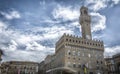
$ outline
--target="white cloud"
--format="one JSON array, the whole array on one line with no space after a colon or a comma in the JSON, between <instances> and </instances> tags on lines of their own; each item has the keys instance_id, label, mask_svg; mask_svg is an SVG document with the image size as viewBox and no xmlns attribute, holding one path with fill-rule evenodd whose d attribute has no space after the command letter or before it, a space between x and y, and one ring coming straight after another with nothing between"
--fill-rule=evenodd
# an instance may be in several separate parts
<instances>
[{"instance_id":1,"label":"white cloud","mask_svg":"<svg viewBox=\"0 0 120 74\"><path fill-rule=\"evenodd\" d=\"M75 9L73 9L70 7L66 7L59 5L54 9L54 10L52 14L53 14L54 18L58 19L56 18L62 18L64 20L71 20L78 19L79 15L79 10Z\"/></svg>"},{"instance_id":2,"label":"white cloud","mask_svg":"<svg viewBox=\"0 0 120 74\"><path fill-rule=\"evenodd\" d=\"M85 3L89 8L90 9L96 11L97 11L103 8L107 7L106 1L107 2L106 0L88 0L90 1L86 0Z\"/></svg>"},{"instance_id":3,"label":"white cloud","mask_svg":"<svg viewBox=\"0 0 120 74\"><path fill-rule=\"evenodd\" d=\"M27 46L26 50L36 50L34 51L39 50L37 51L43 50L43 52L46 48L46 47L41 45L38 43L34 41L34 42L26 44L26 48Z\"/></svg>"},{"instance_id":4,"label":"white cloud","mask_svg":"<svg viewBox=\"0 0 120 74\"><path fill-rule=\"evenodd\" d=\"M8 42L7 43L7 45L0 45L1 47L5 52L6 57L5 55L3 59L4 61L15 60L27 60L40 62L42 57L42 60L47 54L54 53L54 47L44 46L37 41L52 40L53 40L51 44L53 44L54 42L54 45L56 40L57 42L58 37L62 36L64 32L65 33L71 33L69 34L73 33L73 31L63 26L53 26L51 27L44 28L40 28L36 27L38 28L33 27L34 30L35 28L36 33L37 32L41 31L45 33L41 35L41 34L36 35L35 33L34 35L35 32L31 32L30 34L21 33L20 31L10 29L6 30L5 30L2 32L1 33L2 36L0 36L1 40L0 38L0 44ZM22 46L26 47L22 49L23 48L17 48L21 46ZM5 25L7 24L3 22L4 26ZM2 41L3 40L5 41ZM31 58L28 58L29 57Z\"/></svg>"},{"instance_id":5,"label":"white cloud","mask_svg":"<svg viewBox=\"0 0 120 74\"><path fill-rule=\"evenodd\" d=\"M75 26L79 28L80 26L78 22L80 20L78 20L80 15L79 16L80 13L77 7L76 9L74 8L73 10L71 7L67 7L61 6L59 5L53 12L53 14L54 18L59 19L57 18L61 18L65 21L66 20L70 20L75 22L70 22L72 23L67 25L69 26L72 25L70 26ZM93 17L91 17L92 21L91 25L92 23L92 32L95 31L102 30L106 28L106 17L105 16L100 14L101 13L96 12L92 12L89 14ZM94 9L100 7L101 9L103 5L102 4L103 3L105 2L101 2L101 7L100 6L96 7L98 6L96 4L95 8L93 8L94 7L91 8L96 10L97 9ZM94 2L94 0L90 0L92 1L88 1L88 4L92 2ZM77 21L73 21L75 20L77 20Z\"/></svg>"},{"instance_id":6,"label":"white cloud","mask_svg":"<svg viewBox=\"0 0 120 74\"><path fill-rule=\"evenodd\" d=\"M112 46L114 47L109 47L105 48L105 57L110 57L108 56L112 57L111 56L116 54L119 53L120 53L120 46Z\"/></svg>"},{"instance_id":7,"label":"white cloud","mask_svg":"<svg viewBox=\"0 0 120 74\"><path fill-rule=\"evenodd\" d=\"M16 50L12 51L5 51L6 55L5 53L5 56L3 56L3 61L12 61L10 60L17 61L28 61L41 62L43 59L44 61L44 59L46 55L45 53L41 51L42 52L37 51L33 51L19 50Z\"/></svg>"},{"instance_id":8,"label":"white cloud","mask_svg":"<svg viewBox=\"0 0 120 74\"><path fill-rule=\"evenodd\" d=\"M93 12L89 14L93 17L91 17L92 21L91 25L92 23L92 32L95 31L102 30L106 28L106 17L105 16L100 14L100 13Z\"/></svg>"},{"instance_id":9,"label":"white cloud","mask_svg":"<svg viewBox=\"0 0 120 74\"><path fill-rule=\"evenodd\" d=\"M41 40L39 41L44 40L46 40L51 39L49 40L55 39L59 37L65 33L73 34L73 30L70 29L65 26L63 26L60 24L56 25L55 27L55 25L50 27L43 27L45 28L41 27L34 27L31 29L32 28L28 29L34 33L41 32L42 32L44 33L40 35L38 34L39 35L30 34L27 36L21 37L20 36L19 41L23 42L24 40L26 37L27 39L25 39L30 41L32 40L30 39L35 40ZM23 41L22 40L23 38ZM25 38L24 38L24 37L25 37Z\"/></svg>"},{"instance_id":10,"label":"white cloud","mask_svg":"<svg viewBox=\"0 0 120 74\"><path fill-rule=\"evenodd\" d=\"M25 44L31 42L32 40L33 39L29 36L26 35L22 35L17 38L16 39L17 42L21 44Z\"/></svg>"},{"instance_id":11,"label":"white cloud","mask_svg":"<svg viewBox=\"0 0 120 74\"><path fill-rule=\"evenodd\" d=\"M17 50L17 48L18 44L13 40L11 40L11 42L9 44L7 49L9 49L11 51Z\"/></svg>"},{"instance_id":12,"label":"white cloud","mask_svg":"<svg viewBox=\"0 0 120 74\"><path fill-rule=\"evenodd\" d=\"M115 3L113 4L118 4L120 1L120 0L111 0Z\"/></svg>"},{"instance_id":13,"label":"white cloud","mask_svg":"<svg viewBox=\"0 0 120 74\"><path fill-rule=\"evenodd\" d=\"M97 11L103 9L107 7L113 6L119 3L120 3L120 0L88 0L90 1L86 0L85 1L85 5L90 9L94 11Z\"/></svg>"},{"instance_id":14,"label":"white cloud","mask_svg":"<svg viewBox=\"0 0 120 74\"><path fill-rule=\"evenodd\" d=\"M62 27L58 26L54 26L50 28L45 28L44 32L45 30L45 34L42 36L46 39L55 39L64 34L65 33L73 34L73 31L69 29L65 28L67 27L61 26Z\"/></svg>"},{"instance_id":15,"label":"white cloud","mask_svg":"<svg viewBox=\"0 0 120 74\"><path fill-rule=\"evenodd\" d=\"M5 36L7 36L7 37L11 36L10 40L9 38L10 41L7 46L5 45L1 46L1 49L4 50L5 54L5 56L3 56L3 61L18 60L33 61L39 62L44 59L47 54L54 53L54 48L49 47L41 45L41 44L36 41L38 40L42 40L37 38L41 37L39 36L33 37L36 35L32 34L34 35L27 35L19 33L19 31L14 31L14 33L12 32L6 34L10 34ZM24 49L20 48L17 48L20 46L22 46L21 45L26 47ZM19 41L19 37L21 38Z\"/></svg>"},{"instance_id":16,"label":"white cloud","mask_svg":"<svg viewBox=\"0 0 120 74\"><path fill-rule=\"evenodd\" d=\"M5 24L5 22L4 24L1 20L0 23L0 33L4 31L3 30L7 27Z\"/></svg>"},{"instance_id":17,"label":"white cloud","mask_svg":"<svg viewBox=\"0 0 120 74\"><path fill-rule=\"evenodd\" d=\"M22 17L21 16L19 12L14 10L15 11L10 11L9 13L3 12L0 13L5 17L5 18L9 20L13 19L17 19Z\"/></svg>"}]
</instances>

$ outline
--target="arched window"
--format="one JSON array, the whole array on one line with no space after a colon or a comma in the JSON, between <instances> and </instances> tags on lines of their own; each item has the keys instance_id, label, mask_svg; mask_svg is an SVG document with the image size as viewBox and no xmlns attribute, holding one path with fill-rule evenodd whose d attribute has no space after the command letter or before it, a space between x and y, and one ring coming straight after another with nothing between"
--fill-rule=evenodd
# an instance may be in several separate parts
<instances>
[{"instance_id":1,"label":"arched window","mask_svg":"<svg viewBox=\"0 0 120 74\"><path fill-rule=\"evenodd\" d=\"M67 52L68 55L71 55L71 53L69 49Z\"/></svg>"},{"instance_id":2,"label":"arched window","mask_svg":"<svg viewBox=\"0 0 120 74\"><path fill-rule=\"evenodd\" d=\"M81 64L79 62L78 67L79 68L81 68Z\"/></svg>"},{"instance_id":3,"label":"arched window","mask_svg":"<svg viewBox=\"0 0 120 74\"><path fill-rule=\"evenodd\" d=\"M84 10L84 14L87 14L87 12L88 11Z\"/></svg>"}]
</instances>

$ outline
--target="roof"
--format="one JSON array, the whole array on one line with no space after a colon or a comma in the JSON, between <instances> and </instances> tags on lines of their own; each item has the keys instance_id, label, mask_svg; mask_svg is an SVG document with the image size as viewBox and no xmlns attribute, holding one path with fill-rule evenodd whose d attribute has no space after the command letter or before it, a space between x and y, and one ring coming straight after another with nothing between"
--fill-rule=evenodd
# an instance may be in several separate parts
<instances>
[{"instance_id":1,"label":"roof","mask_svg":"<svg viewBox=\"0 0 120 74\"><path fill-rule=\"evenodd\" d=\"M37 64L38 65L40 63L29 61L8 61L5 63L16 64Z\"/></svg>"},{"instance_id":2,"label":"roof","mask_svg":"<svg viewBox=\"0 0 120 74\"><path fill-rule=\"evenodd\" d=\"M120 53L116 53L118 54L113 55L113 58L120 57Z\"/></svg>"}]
</instances>

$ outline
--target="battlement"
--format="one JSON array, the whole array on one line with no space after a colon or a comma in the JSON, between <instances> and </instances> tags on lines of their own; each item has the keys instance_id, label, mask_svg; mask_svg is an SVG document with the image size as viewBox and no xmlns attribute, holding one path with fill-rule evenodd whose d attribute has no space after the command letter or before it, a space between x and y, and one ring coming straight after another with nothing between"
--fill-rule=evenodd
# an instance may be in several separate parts
<instances>
[{"instance_id":1,"label":"battlement","mask_svg":"<svg viewBox=\"0 0 120 74\"><path fill-rule=\"evenodd\" d=\"M97 42L104 42L102 40L94 39L85 39L81 37L77 36L64 33L63 37L64 36L73 38L77 38L87 40L91 40Z\"/></svg>"},{"instance_id":2,"label":"battlement","mask_svg":"<svg viewBox=\"0 0 120 74\"><path fill-rule=\"evenodd\" d=\"M64 33L62 37L57 41L56 45L57 45L61 42L64 37L67 38L71 39L70 38L73 40L74 43L74 40L78 39L77 40L79 39L79 43L81 41L88 41L97 43L102 44L103 44L103 41L102 40L94 39L85 39L81 37L77 36ZM70 42L72 41L70 40L68 41ZM65 40L67 41L69 40ZM77 41L76 40L76 42L77 42ZM93 43L93 45L94 45L94 44Z\"/></svg>"},{"instance_id":3,"label":"battlement","mask_svg":"<svg viewBox=\"0 0 120 74\"><path fill-rule=\"evenodd\" d=\"M83 47L89 48L100 49L102 49L100 50L104 49L104 45L103 41L95 39L85 39L81 37L73 35L66 34L64 33L62 37L57 41L56 45L56 49L57 49L62 46L65 45L71 45Z\"/></svg>"}]
</instances>

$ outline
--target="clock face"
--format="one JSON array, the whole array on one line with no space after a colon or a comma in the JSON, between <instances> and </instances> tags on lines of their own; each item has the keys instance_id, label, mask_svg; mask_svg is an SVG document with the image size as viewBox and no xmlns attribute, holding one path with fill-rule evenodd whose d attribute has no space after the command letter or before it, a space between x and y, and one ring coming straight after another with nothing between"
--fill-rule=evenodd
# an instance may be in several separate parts
<instances>
[{"instance_id":1,"label":"clock face","mask_svg":"<svg viewBox=\"0 0 120 74\"><path fill-rule=\"evenodd\" d=\"M90 36L88 35L85 36L87 37L85 38L90 39Z\"/></svg>"}]
</instances>

